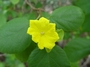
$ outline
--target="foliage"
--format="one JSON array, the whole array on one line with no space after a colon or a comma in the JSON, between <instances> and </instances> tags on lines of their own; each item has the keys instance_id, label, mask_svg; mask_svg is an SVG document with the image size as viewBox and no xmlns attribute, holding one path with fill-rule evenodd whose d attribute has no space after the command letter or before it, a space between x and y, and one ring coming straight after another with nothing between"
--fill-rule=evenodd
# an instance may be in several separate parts
<instances>
[{"instance_id":1,"label":"foliage","mask_svg":"<svg viewBox=\"0 0 90 67\"><path fill-rule=\"evenodd\" d=\"M43 9L42 7L46 6L47 5L41 2L42 1L32 0L0 0L0 52L4 53L13 54L21 61L23 62L27 62L29 67L79 67L78 65L81 59L85 57L90 54L90 32L89 34L90 30L89 28L90 24L90 11L89 6L90 8L89 0L74 0L72 3L72 5L57 7L56 9L54 6L54 9L52 13L50 14ZM41 17L44 17L48 19L51 22L56 24L56 29L58 34L60 38L58 41L59 42L63 42L61 41L67 40L66 44L65 44L64 48L61 48L57 42L55 46L49 53L45 50L46 49L41 50L37 47L37 43L33 42L32 37L32 36L27 34L27 30L29 26L29 20L37 20ZM3 63L1 61L0 63L0 67L5 67ZM84 34L83 38L82 39L81 35ZM23 67L23 64L21 64L21 67ZM51 31L51 35L53 34ZM55 2L53 0L51 1ZM58 0L56 1L59 2ZM11 60L10 62L12 62ZM19 61L18 63L20 63ZM13 65L12 67L14 67ZM18 65L17 67L19 67Z\"/></svg>"}]
</instances>

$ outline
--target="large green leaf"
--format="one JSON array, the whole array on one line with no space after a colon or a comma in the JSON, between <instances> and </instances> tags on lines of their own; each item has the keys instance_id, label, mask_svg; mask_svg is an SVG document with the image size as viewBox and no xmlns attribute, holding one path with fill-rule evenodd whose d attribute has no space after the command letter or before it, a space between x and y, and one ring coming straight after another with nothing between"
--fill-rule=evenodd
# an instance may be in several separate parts
<instances>
[{"instance_id":1,"label":"large green leaf","mask_svg":"<svg viewBox=\"0 0 90 67\"><path fill-rule=\"evenodd\" d=\"M78 38L76 38L72 40L64 47L64 49L67 55L70 60L70 61L75 62L83 58L89 54L90 54L90 40L88 39Z\"/></svg>"},{"instance_id":2,"label":"large green leaf","mask_svg":"<svg viewBox=\"0 0 90 67\"><path fill-rule=\"evenodd\" d=\"M60 30L60 28L66 31L73 31L79 29L82 24L84 21L84 14L82 10L78 7L74 6L65 6L60 8L59 8L53 11L53 12L50 18L51 21L56 23L57 24L57 28L59 28Z\"/></svg>"},{"instance_id":3,"label":"large green leaf","mask_svg":"<svg viewBox=\"0 0 90 67\"><path fill-rule=\"evenodd\" d=\"M28 61L29 67L70 67L70 65L67 57L65 53L59 46L55 46L50 53L48 53L44 50L41 50L37 48L33 51L29 57L29 60Z\"/></svg>"},{"instance_id":4,"label":"large green leaf","mask_svg":"<svg viewBox=\"0 0 90 67\"><path fill-rule=\"evenodd\" d=\"M25 62L27 61L29 56L32 51L32 49L33 51L36 46L36 42L35 44L33 41L29 44L31 45L28 47L23 51L19 53L15 54L15 55L20 61Z\"/></svg>"},{"instance_id":5,"label":"large green leaf","mask_svg":"<svg viewBox=\"0 0 90 67\"><path fill-rule=\"evenodd\" d=\"M31 37L27 34L27 30L29 23L29 21L27 19L23 18L17 18L15 19L14 19L8 22L2 27L0 29L0 52L13 53L21 52L22 51L26 49L29 45L31 41Z\"/></svg>"},{"instance_id":6,"label":"large green leaf","mask_svg":"<svg viewBox=\"0 0 90 67\"><path fill-rule=\"evenodd\" d=\"M0 27L2 27L6 22L6 17L2 14L0 12Z\"/></svg>"}]
</instances>

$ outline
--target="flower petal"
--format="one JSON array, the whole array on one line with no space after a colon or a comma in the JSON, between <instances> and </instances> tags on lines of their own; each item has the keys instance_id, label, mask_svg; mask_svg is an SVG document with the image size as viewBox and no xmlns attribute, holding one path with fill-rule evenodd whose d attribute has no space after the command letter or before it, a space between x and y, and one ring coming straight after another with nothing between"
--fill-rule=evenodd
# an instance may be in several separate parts
<instances>
[{"instance_id":1,"label":"flower petal","mask_svg":"<svg viewBox=\"0 0 90 67\"><path fill-rule=\"evenodd\" d=\"M52 23L50 25L50 29L48 30L46 34L49 39L53 40L53 42L56 42L59 38L59 37L56 31L55 32L55 28L56 24Z\"/></svg>"},{"instance_id":2,"label":"flower petal","mask_svg":"<svg viewBox=\"0 0 90 67\"><path fill-rule=\"evenodd\" d=\"M43 36L38 43L38 46L42 46L44 49L44 47L50 49L51 50L55 45L55 41L54 41L46 36Z\"/></svg>"},{"instance_id":3,"label":"flower petal","mask_svg":"<svg viewBox=\"0 0 90 67\"><path fill-rule=\"evenodd\" d=\"M36 43L38 43L41 38L40 34L38 33L33 33L32 38L32 40Z\"/></svg>"}]
</instances>

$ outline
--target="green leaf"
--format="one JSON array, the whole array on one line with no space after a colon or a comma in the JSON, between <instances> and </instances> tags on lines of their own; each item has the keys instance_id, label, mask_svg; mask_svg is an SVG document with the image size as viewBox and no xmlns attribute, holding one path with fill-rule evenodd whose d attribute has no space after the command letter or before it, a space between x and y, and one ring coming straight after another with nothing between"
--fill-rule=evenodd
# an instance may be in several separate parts
<instances>
[{"instance_id":1,"label":"green leaf","mask_svg":"<svg viewBox=\"0 0 90 67\"><path fill-rule=\"evenodd\" d=\"M0 12L0 27L2 27L6 22L6 17L2 14Z\"/></svg>"},{"instance_id":2,"label":"green leaf","mask_svg":"<svg viewBox=\"0 0 90 67\"><path fill-rule=\"evenodd\" d=\"M27 61L29 56L32 51L36 46L36 45L33 41L29 44L31 45L28 47L23 51L19 53L15 54L15 55L20 61L25 62Z\"/></svg>"},{"instance_id":3,"label":"green leaf","mask_svg":"<svg viewBox=\"0 0 90 67\"><path fill-rule=\"evenodd\" d=\"M27 19L23 18L18 18L14 19L8 22L2 27L0 29L0 52L10 53L14 53L21 52L27 48L30 44L31 40L31 35L30 37L27 33L27 29L29 24L29 21Z\"/></svg>"},{"instance_id":4,"label":"green leaf","mask_svg":"<svg viewBox=\"0 0 90 67\"><path fill-rule=\"evenodd\" d=\"M52 52L47 53L45 49L43 50L41 50L37 48L33 51L29 57L28 63L29 65L29 67L70 67L70 65L67 57L63 50L58 46L56 46L50 51Z\"/></svg>"},{"instance_id":5,"label":"green leaf","mask_svg":"<svg viewBox=\"0 0 90 67\"><path fill-rule=\"evenodd\" d=\"M15 4L19 3L19 0L9 0L13 3L12 4L16 5Z\"/></svg>"},{"instance_id":6,"label":"green leaf","mask_svg":"<svg viewBox=\"0 0 90 67\"><path fill-rule=\"evenodd\" d=\"M57 29L57 32L59 36L59 40L57 41L62 41L64 36L64 31L61 29Z\"/></svg>"},{"instance_id":7,"label":"green leaf","mask_svg":"<svg viewBox=\"0 0 90 67\"><path fill-rule=\"evenodd\" d=\"M53 11L53 12L50 18L51 21L56 23L57 24L57 28L60 29L62 29L66 31L71 31L78 30L84 21L84 14L82 10L78 7L74 6L65 6L60 8L59 8Z\"/></svg>"},{"instance_id":8,"label":"green leaf","mask_svg":"<svg viewBox=\"0 0 90 67\"><path fill-rule=\"evenodd\" d=\"M90 54L90 40L88 39L78 38L76 38L72 40L64 47L64 49L67 55L71 62L75 62L78 61L83 58L89 54Z\"/></svg>"}]
</instances>

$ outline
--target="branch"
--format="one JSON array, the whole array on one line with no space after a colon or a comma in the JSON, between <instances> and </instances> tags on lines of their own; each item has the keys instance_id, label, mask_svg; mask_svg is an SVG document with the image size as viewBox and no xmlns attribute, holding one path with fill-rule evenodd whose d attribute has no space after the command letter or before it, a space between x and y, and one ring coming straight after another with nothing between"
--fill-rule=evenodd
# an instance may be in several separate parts
<instances>
[{"instance_id":1,"label":"branch","mask_svg":"<svg viewBox=\"0 0 90 67\"><path fill-rule=\"evenodd\" d=\"M40 8L36 8L31 4L32 3L27 1L29 0L25 0L26 4L27 4L34 10L38 11L42 11L44 10Z\"/></svg>"}]
</instances>

